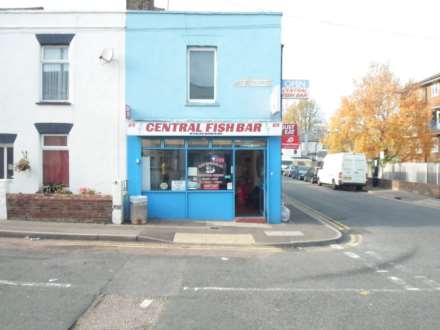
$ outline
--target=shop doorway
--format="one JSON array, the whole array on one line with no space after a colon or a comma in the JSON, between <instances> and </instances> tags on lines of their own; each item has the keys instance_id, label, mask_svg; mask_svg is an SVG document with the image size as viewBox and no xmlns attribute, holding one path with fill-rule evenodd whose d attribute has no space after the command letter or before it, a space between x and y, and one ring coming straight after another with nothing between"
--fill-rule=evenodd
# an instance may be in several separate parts
<instances>
[{"instance_id":1,"label":"shop doorway","mask_svg":"<svg viewBox=\"0 0 440 330\"><path fill-rule=\"evenodd\" d=\"M264 216L264 198L265 184L264 180L265 176L264 169L264 150L236 150L235 159L236 174L235 189L235 213L236 217L260 217Z\"/></svg>"}]
</instances>

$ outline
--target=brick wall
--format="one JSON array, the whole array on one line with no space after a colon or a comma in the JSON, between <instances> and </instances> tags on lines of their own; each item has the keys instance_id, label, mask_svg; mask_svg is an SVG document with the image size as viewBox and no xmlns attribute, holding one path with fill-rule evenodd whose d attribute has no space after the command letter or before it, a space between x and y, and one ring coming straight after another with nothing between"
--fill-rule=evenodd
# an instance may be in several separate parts
<instances>
[{"instance_id":1,"label":"brick wall","mask_svg":"<svg viewBox=\"0 0 440 330\"><path fill-rule=\"evenodd\" d=\"M378 187L386 189L391 189L399 191L405 191L417 193L429 197L436 198L440 198L440 185L416 183L394 180L378 179ZM366 185L372 186L372 180L370 177Z\"/></svg>"},{"instance_id":2,"label":"brick wall","mask_svg":"<svg viewBox=\"0 0 440 330\"><path fill-rule=\"evenodd\" d=\"M107 196L62 195L56 194L51 195L39 194L7 194L7 206L8 220L28 220L47 221L70 222L93 223L110 223L112 218L112 198Z\"/></svg>"}]
</instances>

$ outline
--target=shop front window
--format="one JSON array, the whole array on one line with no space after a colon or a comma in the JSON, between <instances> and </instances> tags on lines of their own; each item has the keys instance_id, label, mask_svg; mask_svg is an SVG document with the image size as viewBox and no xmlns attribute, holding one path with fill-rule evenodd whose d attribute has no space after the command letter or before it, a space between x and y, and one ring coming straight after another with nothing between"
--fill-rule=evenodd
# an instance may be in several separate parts
<instances>
[{"instance_id":1,"label":"shop front window","mask_svg":"<svg viewBox=\"0 0 440 330\"><path fill-rule=\"evenodd\" d=\"M186 189L185 182L185 154L184 150L144 150L142 159L143 169L143 182L142 186L144 191L183 191Z\"/></svg>"},{"instance_id":2,"label":"shop front window","mask_svg":"<svg viewBox=\"0 0 440 330\"><path fill-rule=\"evenodd\" d=\"M188 153L188 190L233 190L232 177L232 173L231 169L232 165L232 151L219 151L197 150L190 150Z\"/></svg>"}]
</instances>

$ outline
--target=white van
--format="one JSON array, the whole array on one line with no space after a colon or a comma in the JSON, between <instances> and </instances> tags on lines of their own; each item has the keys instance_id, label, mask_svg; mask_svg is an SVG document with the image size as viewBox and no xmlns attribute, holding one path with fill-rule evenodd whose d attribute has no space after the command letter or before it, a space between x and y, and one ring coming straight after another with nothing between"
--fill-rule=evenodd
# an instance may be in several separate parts
<instances>
[{"instance_id":1,"label":"white van","mask_svg":"<svg viewBox=\"0 0 440 330\"><path fill-rule=\"evenodd\" d=\"M317 175L318 185L326 184L330 185L336 190L338 187L347 186L355 187L357 190L361 190L366 185L367 177L367 164L365 155L361 153L338 153L334 154L329 154L323 158L323 167L318 171Z\"/></svg>"}]
</instances>

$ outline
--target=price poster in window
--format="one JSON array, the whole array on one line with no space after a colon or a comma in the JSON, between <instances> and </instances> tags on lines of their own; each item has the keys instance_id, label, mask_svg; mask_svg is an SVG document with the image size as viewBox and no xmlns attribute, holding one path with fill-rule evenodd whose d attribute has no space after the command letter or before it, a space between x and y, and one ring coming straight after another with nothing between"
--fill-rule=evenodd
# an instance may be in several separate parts
<instances>
[{"instance_id":1,"label":"price poster in window","mask_svg":"<svg viewBox=\"0 0 440 330\"><path fill-rule=\"evenodd\" d=\"M198 170L198 178L200 189L205 190L219 190L221 185L225 183L225 158L216 156L218 157L213 156L210 161L201 163L197 166Z\"/></svg>"}]
</instances>

